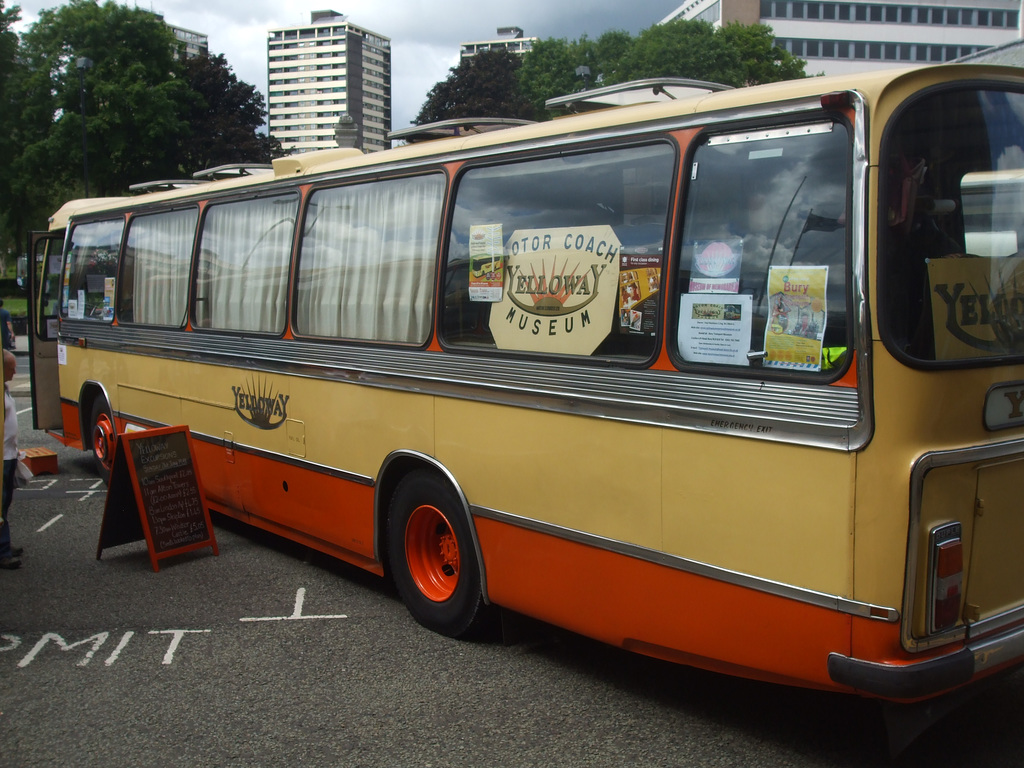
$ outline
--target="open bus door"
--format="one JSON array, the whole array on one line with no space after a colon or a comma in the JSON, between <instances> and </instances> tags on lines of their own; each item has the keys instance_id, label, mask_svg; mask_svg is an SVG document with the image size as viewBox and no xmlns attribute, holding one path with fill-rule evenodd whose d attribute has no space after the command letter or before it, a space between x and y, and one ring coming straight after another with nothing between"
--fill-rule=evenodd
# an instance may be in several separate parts
<instances>
[{"instance_id":1,"label":"open bus door","mask_svg":"<svg viewBox=\"0 0 1024 768\"><path fill-rule=\"evenodd\" d=\"M31 267L28 271L29 309L28 331L33 418L33 428L43 430L63 430L58 373L58 318L60 291L61 261L65 233L33 232L31 242Z\"/></svg>"}]
</instances>

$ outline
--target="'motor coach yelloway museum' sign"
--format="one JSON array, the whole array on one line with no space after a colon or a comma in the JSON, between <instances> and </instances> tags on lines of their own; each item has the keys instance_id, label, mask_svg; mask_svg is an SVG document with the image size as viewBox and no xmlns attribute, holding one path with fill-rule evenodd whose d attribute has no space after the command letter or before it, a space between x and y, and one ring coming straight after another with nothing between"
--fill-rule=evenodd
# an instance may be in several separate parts
<instances>
[{"instance_id":1,"label":"'motor coach yelloway museum' sign","mask_svg":"<svg viewBox=\"0 0 1024 768\"><path fill-rule=\"evenodd\" d=\"M620 243L610 226L526 230L516 230L508 240L502 300L491 308L489 327L498 348L527 351L590 355L609 334L616 307Z\"/></svg>"}]
</instances>

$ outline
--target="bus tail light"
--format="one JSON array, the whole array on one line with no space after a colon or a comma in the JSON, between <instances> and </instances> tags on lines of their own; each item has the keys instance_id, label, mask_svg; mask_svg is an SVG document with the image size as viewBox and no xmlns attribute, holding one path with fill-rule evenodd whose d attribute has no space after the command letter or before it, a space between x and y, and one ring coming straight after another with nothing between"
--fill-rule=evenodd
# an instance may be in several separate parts
<instances>
[{"instance_id":1,"label":"bus tail light","mask_svg":"<svg viewBox=\"0 0 1024 768\"><path fill-rule=\"evenodd\" d=\"M953 628L959 620L963 581L963 548L961 534L961 525L957 523L949 523L932 529L930 536L929 563L929 632L938 632Z\"/></svg>"}]
</instances>

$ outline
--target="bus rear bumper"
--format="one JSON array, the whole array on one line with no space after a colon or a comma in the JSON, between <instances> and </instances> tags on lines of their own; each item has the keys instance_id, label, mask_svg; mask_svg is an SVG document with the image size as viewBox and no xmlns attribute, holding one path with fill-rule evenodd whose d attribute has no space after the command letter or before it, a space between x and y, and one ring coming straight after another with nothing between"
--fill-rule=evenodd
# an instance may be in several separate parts
<instances>
[{"instance_id":1,"label":"bus rear bumper","mask_svg":"<svg viewBox=\"0 0 1024 768\"><path fill-rule=\"evenodd\" d=\"M906 664L887 664L831 653L828 659L828 674L834 682L877 697L894 700L912 700L938 695L1006 666L1024 661L1024 626L1018 626L1012 630L971 642L956 652L943 656Z\"/></svg>"}]
</instances>

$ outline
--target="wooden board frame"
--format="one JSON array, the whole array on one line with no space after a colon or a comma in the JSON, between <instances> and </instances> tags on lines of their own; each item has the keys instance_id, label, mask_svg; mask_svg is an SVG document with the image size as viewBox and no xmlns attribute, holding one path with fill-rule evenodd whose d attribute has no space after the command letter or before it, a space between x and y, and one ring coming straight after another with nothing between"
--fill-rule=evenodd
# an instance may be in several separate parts
<instances>
[{"instance_id":1,"label":"wooden board frame","mask_svg":"<svg viewBox=\"0 0 1024 768\"><path fill-rule=\"evenodd\" d=\"M118 434L115 442L113 462L96 558L101 559L103 549L145 539L153 571L159 571L159 560L209 546L215 556L219 553L202 484L198 472L188 426L172 426Z\"/></svg>"}]
</instances>

